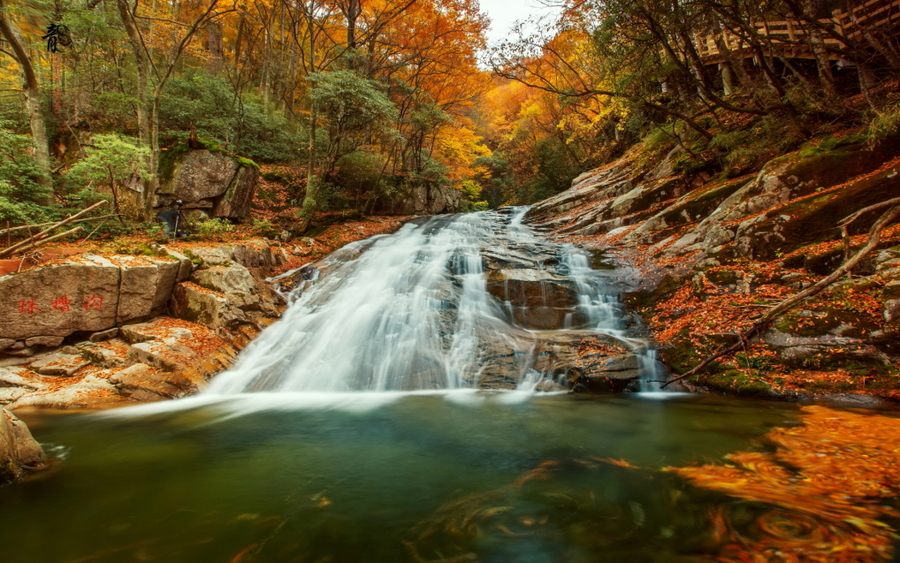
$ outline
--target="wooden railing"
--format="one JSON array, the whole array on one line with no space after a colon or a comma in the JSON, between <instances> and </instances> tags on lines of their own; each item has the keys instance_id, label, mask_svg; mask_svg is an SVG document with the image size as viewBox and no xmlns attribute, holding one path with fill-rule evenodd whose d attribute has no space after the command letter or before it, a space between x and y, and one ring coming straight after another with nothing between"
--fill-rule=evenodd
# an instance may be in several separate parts
<instances>
[{"instance_id":1,"label":"wooden railing","mask_svg":"<svg viewBox=\"0 0 900 563\"><path fill-rule=\"evenodd\" d=\"M855 40L860 39L867 29L900 27L900 0L870 0L852 9L852 13L837 9L830 18L818 20L822 25L833 27L844 37ZM794 20L756 22L754 26L756 35L767 38L766 54L772 55L778 54L792 58L814 58L808 43L810 26ZM699 35L693 39L699 54L705 64L713 64L721 62L725 59L716 41L721 40L734 57L751 57L757 54L750 51L749 46L741 37L728 31L717 34ZM846 47L839 40L823 33L823 40L826 47L836 51ZM836 60L842 58L839 54L830 52L829 57Z\"/></svg>"},{"instance_id":2,"label":"wooden railing","mask_svg":"<svg viewBox=\"0 0 900 563\"><path fill-rule=\"evenodd\" d=\"M892 28L900 24L900 0L869 0L863 4L854 7L851 12L845 12L841 10L835 10L834 15L845 36L851 39L858 39L866 29L885 28Z\"/></svg>"}]
</instances>

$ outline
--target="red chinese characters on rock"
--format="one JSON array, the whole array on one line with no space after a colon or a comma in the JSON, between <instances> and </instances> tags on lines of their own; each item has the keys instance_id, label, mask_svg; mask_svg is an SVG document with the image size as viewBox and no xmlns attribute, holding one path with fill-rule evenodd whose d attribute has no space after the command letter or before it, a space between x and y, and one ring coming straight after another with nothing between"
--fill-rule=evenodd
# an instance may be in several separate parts
<instances>
[{"instance_id":1,"label":"red chinese characters on rock","mask_svg":"<svg viewBox=\"0 0 900 563\"><path fill-rule=\"evenodd\" d=\"M17 302L18 308L18 314L26 314L33 315L37 313L41 312L41 310L38 306L37 302L33 299L22 300Z\"/></svg>"},{"instance_id":2,"label":"red chinese characters on rock","mask_svg":"<svg viewBox=\"0 0 900 563\"><path fill-rule=\"evenodd\" d=\"M34 298L20 300L17 303L18 308L17 313L32 315L43 312L38 303ZM103 297L94 295L89 295L84 297L82 304L82 309L86 311L102 311L103 305ZM68 296L62 296L52 301L51 306L52 311L65 312L71 312L74 303Z\"/></svg>"},{"instance_id":3,"label":"red chinese characters on rock","mask_svg":"<svg viewBox=\"0 0 900 563\"><path fill-rule=\"evenodd\" d=\"M94 310L101 311L103 303L103 298L99 296L94 295L85 296L83 303L83 309L86 311Z\"/></svg>"},{"instance_id":4,"label":"red chinese characters on rock","mask_svg":"<svg viewBox=\"0 0 900 563\"><path fill-rule=\"evenodd\" d=\"M71 310L71 306L72 302L69 298L64 296L56 299L52 302L51 306L53 310L57 311L68 312Z\"/></svg>"}]
</instances>

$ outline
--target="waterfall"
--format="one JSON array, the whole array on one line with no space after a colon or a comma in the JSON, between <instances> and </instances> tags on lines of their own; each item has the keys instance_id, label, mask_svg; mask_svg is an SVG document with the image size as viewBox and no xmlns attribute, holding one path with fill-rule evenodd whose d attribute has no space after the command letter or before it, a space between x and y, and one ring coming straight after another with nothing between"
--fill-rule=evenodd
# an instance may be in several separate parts
<instances>
[{"instance_id":1,"label":"waterfall","mask_svg":"<svg viewBox=\"0 0 900 563\"><path fill-rule=\"evenodd\" d=\"M493 388L531 388L543 382L562 382L566 369L550 365L547 338L557 342L567 334L601 333L636 351L644 371L654 363L644 342L631 337L625 323L626 314L609 281L589 267L587 255L573 246L552 244L537 237L522 221L526 208L429 218L406 225L397 233L350 245L302 273L303 282L289 295L290 306L281 320L265 330L242 354L233 368L216 377L202 394L216 396L258 392L303 392L400 391Z\"/></svg>"}]
</instances>

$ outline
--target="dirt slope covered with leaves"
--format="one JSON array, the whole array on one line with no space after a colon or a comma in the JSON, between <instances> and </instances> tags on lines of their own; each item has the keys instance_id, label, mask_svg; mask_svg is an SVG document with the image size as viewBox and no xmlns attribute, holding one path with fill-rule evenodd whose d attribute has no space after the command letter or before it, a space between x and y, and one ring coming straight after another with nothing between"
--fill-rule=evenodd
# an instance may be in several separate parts
<instances>
[{"instance_id":1,"label":"dirt slope covered with leaves","mask_svg":"<svg viewBox=\"0 0 900 563\"><path fill-rule=\"evenodd\" d=\"M653 153L646 144L637 146L621 159L578 177L569 190L534 205L526 220L555 237L604 254L608 260L637 269L627 301L647 318L661 347L661 356L676 375L686 373L723 347L737 348L685 380L692 386L745 395L786 396L841 393L854 400L866 395L894 401L900 399L900 228L897 219L900 190L900 143L894 138L875 144L861 142L859 134L843 132L809 141L801 150L771 159L760 168L732 178L728 173L713 174L683 166L689 156L680 146ZM872 250L844 275L819 292L760 324L767 312L786 299L809 289L855 257L868 242ZM752 338L740 338L754 327Z\"/></svg>"}]
</instances>

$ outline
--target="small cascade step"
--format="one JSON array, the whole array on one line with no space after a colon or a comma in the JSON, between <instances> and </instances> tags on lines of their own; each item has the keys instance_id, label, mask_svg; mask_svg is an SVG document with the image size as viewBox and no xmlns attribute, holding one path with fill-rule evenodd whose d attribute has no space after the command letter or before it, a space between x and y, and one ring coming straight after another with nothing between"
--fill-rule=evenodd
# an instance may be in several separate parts
<instances>
[{"instance_id":1,"label":"small cascade step","mask_svg":"<svg viewBox=\"0 0 900 563\"><path fill-rule=\"evenodd\" d=\"M281 321L268 328L241 357L233 369L215 378L205 394L230 395L252 392L422 391L467 388L567 390L602 392L638 391L650 365L649 346L628 329L634 324L620 302L611 275L590 268L591 255L572 246L550 243L523 224L524 207L506 210L417 220L393 235L351 245L283 280L295 279L291 305Z\"/></svg>"}]
</instances>

